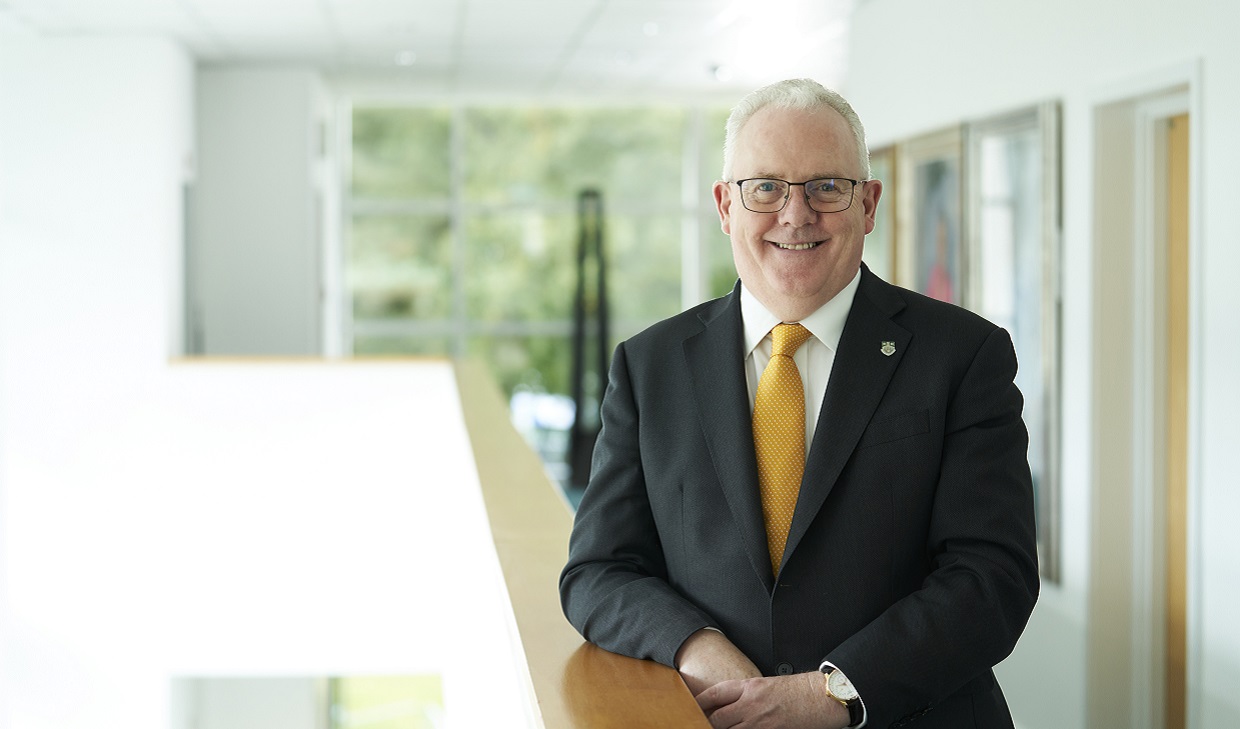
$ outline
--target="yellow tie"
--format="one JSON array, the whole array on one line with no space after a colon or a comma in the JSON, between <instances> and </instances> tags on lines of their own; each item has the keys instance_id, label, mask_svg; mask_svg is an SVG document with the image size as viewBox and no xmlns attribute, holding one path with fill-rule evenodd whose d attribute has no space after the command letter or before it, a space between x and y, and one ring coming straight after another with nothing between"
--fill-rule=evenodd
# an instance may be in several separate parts
<instances>
[{"instance_id":1,"label":"yellow tie","mask_svg":"<svg viewBox=\"0 0 1240 729\"><path fill-rule=\"evenodd\" d=\"M778 574L798 496L805 463L805 404L802 380L793 358L794 353L812 334L800 324L779 324L772 331L773 346L771 358L760 379L755 398L753 426L761 499L773 574Z\"/></svg>"}]
</instances>

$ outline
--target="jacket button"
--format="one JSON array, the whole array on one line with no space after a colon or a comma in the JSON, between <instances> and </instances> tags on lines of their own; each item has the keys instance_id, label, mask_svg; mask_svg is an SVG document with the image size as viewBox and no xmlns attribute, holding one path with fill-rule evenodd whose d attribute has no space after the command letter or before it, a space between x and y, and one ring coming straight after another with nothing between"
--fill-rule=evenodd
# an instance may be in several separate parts
<instances>
[{"instance_id":1,"label":"jacket button","mask_svg":"<svg viewBox=\"0 0 1240 729\"><path fill-rule=\"evenodd\" d=\"M777 666L777 671L779 675L784 676L792 675L794 672L794 667L789 663L785 662L781 663Z\"/></svg>"}]
</instances>

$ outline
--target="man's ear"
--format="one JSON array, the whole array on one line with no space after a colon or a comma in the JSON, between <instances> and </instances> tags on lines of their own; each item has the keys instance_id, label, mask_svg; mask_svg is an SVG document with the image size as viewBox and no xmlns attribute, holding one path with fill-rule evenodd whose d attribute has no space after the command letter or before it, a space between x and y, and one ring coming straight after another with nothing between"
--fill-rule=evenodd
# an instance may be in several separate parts
<instances>
[{"instance_id":1,"label":"man's ear","mask_svg":"<svg viewBox=\"0 0 1240 729\"><path fill-rule=\"evenodd\" d=\"M882 193L882 182L876 179L865 182L863 188L863 192L861 201L865 218L865 231L867 235L873 230L875 223L877 206Z\"/></svg>"},{"instance_id":2,"label":"man's ear","mask_svg":"<svg viewBox=\"0 0 1240 729\"><path fill-rule=\"evenodd\" d=\"M721 229L723 233L730 235L730 209L733 202L730 183L722 181L716 181L712 189L717 209L721 224Z\"/></svg>"}]
</instances>

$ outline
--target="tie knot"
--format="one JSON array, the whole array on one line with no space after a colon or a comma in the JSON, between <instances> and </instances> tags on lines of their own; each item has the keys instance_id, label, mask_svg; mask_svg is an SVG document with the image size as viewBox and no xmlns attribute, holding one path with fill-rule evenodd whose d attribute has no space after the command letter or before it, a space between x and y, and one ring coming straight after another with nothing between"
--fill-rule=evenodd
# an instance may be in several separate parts
<instances>
[{"instance_id":1,"label":"tie knot","mask_svg":"<svg viewBox=\"0 0 1240 729\"><path fill-rule=\"evenodd\" d=\"M808 330L800 324L778 324L771 332L773 343L772 356L782 355L792 357L799 347L813 335Z\"/></svg>"}]
</instances>

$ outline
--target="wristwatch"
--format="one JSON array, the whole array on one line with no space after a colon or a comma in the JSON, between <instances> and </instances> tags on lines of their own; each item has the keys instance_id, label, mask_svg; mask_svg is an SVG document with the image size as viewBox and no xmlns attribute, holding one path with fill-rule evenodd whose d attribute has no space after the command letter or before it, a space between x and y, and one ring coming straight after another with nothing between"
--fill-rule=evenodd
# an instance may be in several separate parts
<instances>
[{"instance_id":1,"label":"wristwatch","mask_svg":"<svg viewBox=\"0 0 1240 729\"><path fill-rule=\"evenodd\" d=\"M822 670L826 678L825 689L827 696L843 705L848 710L849 718L848 728L858 726L863 721L863 710L858 693L844 673L835 667L824 665Z\"/></svg>"}]
</instances>

